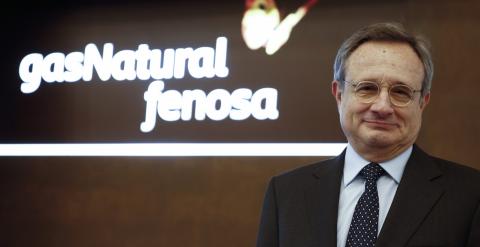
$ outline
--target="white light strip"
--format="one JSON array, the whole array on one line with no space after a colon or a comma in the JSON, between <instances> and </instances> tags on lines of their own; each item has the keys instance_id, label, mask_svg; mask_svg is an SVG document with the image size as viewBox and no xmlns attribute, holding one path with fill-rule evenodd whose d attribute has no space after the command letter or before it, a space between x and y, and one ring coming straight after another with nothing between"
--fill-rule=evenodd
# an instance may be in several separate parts
<instances>
[{"instance_id":1,"label":"white light strip","mask_svg":"<svg viewBox=\"0 0 480 247\"><path fill-rule=\"evenodd\" d=\"M335 156L341 153L346 146L346 143L113 143L107 144L102 144L0 144L0 156Z\"/></svg>"}]
</instances>

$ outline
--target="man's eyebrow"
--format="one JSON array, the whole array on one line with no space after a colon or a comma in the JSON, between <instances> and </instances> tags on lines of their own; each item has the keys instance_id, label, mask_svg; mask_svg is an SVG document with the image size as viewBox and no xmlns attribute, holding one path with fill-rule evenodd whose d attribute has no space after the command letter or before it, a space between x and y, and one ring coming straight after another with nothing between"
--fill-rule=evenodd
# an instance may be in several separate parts
<instances>
[{"instance_id":1,"label":"man's eyebrow","mask_svg":"<svg viewBox=\"0 0 480 247\"><path fill-rule=\"evenodd\" d=\"M381 82L381 79L372 77L367 77L365 78L364 78L353 80L355 82L367 81L379 83Z\"/></svg>"},{"instance_id":2,"label":"man's eyebrow","mask_svg":"<svg viewBox=\"0 0 480 247\"><path fill-rule=\"evenodd\" d=\"M410 87L412 86L407 83L403 81L397 80L395 80L390 82L389 81L389 85L403 85L410 86Z\"/></svg>"},{"instance_id":3,"label":"man's eyebrow","mask_svg":"<svg viewBox=\"0 0 480 247\"><path fill-rule=\"evenodd\" d=\"M397 85L403 85L412 86L407 83L407 82L400 80L396 79L392 80L381 79L373 77L367 77L367 78L356 80L356 82L364 81L368 81L375 82L380 84Z\"/></svg>"}]
</instances>

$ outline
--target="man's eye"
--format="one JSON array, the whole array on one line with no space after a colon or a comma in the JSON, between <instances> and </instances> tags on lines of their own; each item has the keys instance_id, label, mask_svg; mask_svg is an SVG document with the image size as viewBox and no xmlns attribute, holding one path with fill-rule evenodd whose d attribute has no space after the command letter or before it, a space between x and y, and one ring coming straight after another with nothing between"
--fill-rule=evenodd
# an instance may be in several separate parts
<instances>
[{"instance_id":1,"label":"man's eye","mask_svg":"<svg viewBox=\"0 0 480 247\"><path fill-rule=\"evenodd\" d=\"M363 92L367 93L371 92L375 92L379 89L378 88L375 84L362 84L358 85L356 90L358 91L356 92Z\"/></svg>"},{"instance_id":2,"label":"man's eye","mask_svg":"<svg viewBox=\"0 0 480 247\"><path fill-rule=\"evenodd\" d=\"M411 90L409 88L401 86L397 86L399 87L393 87L390 92L396 96L403 97L410 97L411 95Z\"/></svg>"}]
</instances>

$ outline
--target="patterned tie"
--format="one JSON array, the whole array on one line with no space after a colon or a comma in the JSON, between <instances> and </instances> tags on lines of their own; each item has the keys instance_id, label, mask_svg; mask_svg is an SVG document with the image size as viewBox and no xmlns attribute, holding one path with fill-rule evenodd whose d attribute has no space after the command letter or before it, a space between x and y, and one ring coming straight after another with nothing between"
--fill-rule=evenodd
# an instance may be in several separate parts
<instances>
[{"instance_id":1,"label":"patterned tie","mask_svg":"<svg viewBox=\"0 0 480 247\"><path fill-rule=\"evenodd\" d=\"M346 247L374 247L377 238L379 209L379 201L377 189L377 181L386 171L379 165L375 163L370 163L361 170L360 175L366 179L365 190L361 196L355 208L352 220L347 237Z\"/></svg>"}]
</instances>

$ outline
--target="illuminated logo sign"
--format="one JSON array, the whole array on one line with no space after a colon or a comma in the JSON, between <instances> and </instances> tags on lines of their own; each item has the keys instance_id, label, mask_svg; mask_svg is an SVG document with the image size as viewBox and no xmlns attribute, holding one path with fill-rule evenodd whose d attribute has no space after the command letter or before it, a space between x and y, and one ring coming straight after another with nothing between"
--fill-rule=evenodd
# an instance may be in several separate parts
<instances>
[{"instance_id":1,"label":"illuminated logo sign","mask_svg":"<svg viewBox=\"0 0 480 247\"><path fill-rule=\"evenodd\" d=\"M102 53L95 44L87 44L83 53L77 51L67 54L56 52L44 56L38 53L27 54L22 60L19 67L19 74L22 82L20 89L24 94L29 94L38 90L43 81L50 84L67 82L72 83L80 81L92 81L94 70L101 81L107 81L113 79L118 81L149 80L153 79L144 95L144 99L146 103L145 119L140 126L141 132L149 132L154 129L157 117L165 121L189 121L194 120L201 121L207 118L218 122L227 118L234 120L244 120L252 116L257 120L277 119L279 115L277 107L278 91L273 88L262 88L255 91L245 88L240 88L230 92L221 88L206 92L200 89L186 90L182 92L175 90L165 90L165 80L174 79L182 79L187 74L196 79L217 77L224 78L228 76L229 70L226 64L227 56L227 38L220 37L216 39L215 47L201 47L194 49L190 47L173 49L150 49L147 44L140 44L136 50L122 50L115 52L112 42L104 44Z\"/></svg>"},{"instance_id":2,"label":"illuminated logo sign","mask_svg":"<svg viewBox=\"0 0 480 247\"><path fill-rule=\"evenodd\" d=\"M305 4L298 8L295 12L291 13L281 20L279 11L274 0L246 0L246 9L241 24L243 38L246 44L250 49L255 50L264 47L267 54L272 55L281 48L288 40L292 30L306 14L309 9L318 1L316 0L308 0Z\"/></svg>"},{"instance_id":3,"label":"illuminated logo sign","mask_svg":"<svg viewBox=\"0 0 480 247\"><path fill-rule=\"evenodd\" d=\"M210 44L194 47L179 46L158 48L150 44L141 43L121 49L112 42L83 44L78 50L64 51L55 50L42 53L21 54L18 70L20 91L27 97L37 96L37 92L49 89L53 84L59 88L66 84L77 87L95 84L109 84L108 89L116 85L111 81L123 81L122 86L135 83L144 87L143 92L135 97L140 101L144 100L144 107L139 111L146 114L135 121L135 129L147 134L156 130L171 130L171 125L166 123L209 121L242 121L247 126L251 120L268 122L279 118L278 100L279 92L273 87L249 88L242 86L225 86L231 70L227 58L229 40L225 37L213 37ZM124 141L123 134L120 142L109 142L110 136L99 135L103 142L99 143L89 138L96 138L97 128L93 128L92 134L78 142L74 134L72 141L63 139L61 143L54 143L60 137L54 131L52 141L44 138L51 133L41 133L41 138L29 134L36 130L27 125L20 125L14 128L6 143L0 143L0 156L196 156L336 156L345 148L346 143L302 143L290 142L280 143L262 139L258 142L243 142L251 137L243 138L241 142L223 142L215 143L215 138L203 140L196 139L192 142L185 141L177 142L170 137L155 143L149 137L147 142L140 141L142 137L132 142ZM316 0L309 0L294 11L284 11L283 6L277 7L275 0L247 0L245 13L241 22L243 40L249 48L254 50L264 48L267 54L275 54L288 40L294 27L299 23ZM204 82L210 80L208 87L202 87L199 82L190 88L184 82L176 88L177 82L182 80ZM33 120L28 116L14 120L14 122ZM17 141L10 138L27 129ZM32 143L17 143L27 137ZM23 114L23 103L15 116ZM251 132L254 140L262 137L258 137L255 130ZM62 133L61 137L69 138L69 133ZM106 126L99 126L99 131L103 130ZM226 136L225 140L231 140L230 136ZM286 17L279 13L287 13ZM266 123L262 128L270 126ZM90 122L93 117L85 120ZM248 133L242 130L238 133ZM103 111L96 111L94 115ZM76 37L67 37L71 40ZM55 38L49 40L55 42Z\"/></svg>"}]
</instances>

